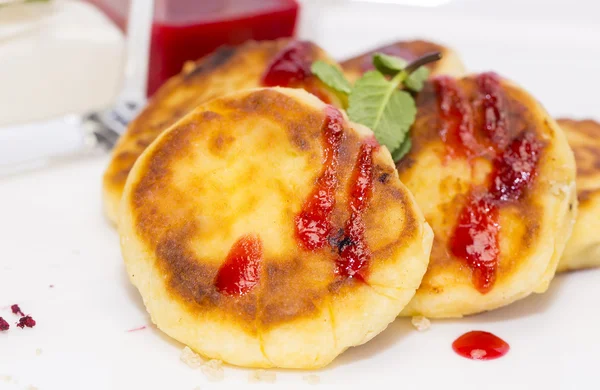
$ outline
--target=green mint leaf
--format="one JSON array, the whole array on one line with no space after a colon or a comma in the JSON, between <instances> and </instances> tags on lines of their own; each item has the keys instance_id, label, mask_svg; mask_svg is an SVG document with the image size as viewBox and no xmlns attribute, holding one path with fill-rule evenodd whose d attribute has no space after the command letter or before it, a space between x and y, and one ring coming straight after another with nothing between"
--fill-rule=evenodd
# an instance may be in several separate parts
<instances>
[{"instance_id":1,"label":"green mint leaf","mask_svg":"<svg viewBox=\"0 0 600 390\"><path fill-rule=\"evenodd\" d=\"M389 75L394 76L399 72L403 70L408 64L408 62L401 58L388 55L381 53L375 53L373 56L373 64L377 70L385 75Z\"/></svg>"},{"instance_id":2,"label":"green mint leaf","mask_svg":"<svg viewBox=\"0 0 600 390\"><path fill-rule=\"evenodd\" d=\"M405 72L400 72L391 80L387 80L383 74L377 71L371 71L364 74L355 84L349 97L349 106L347 111L349 118L353 121L364 125L370 128L379 142L393 152L403 143L416 116L416 108L414 100L409 93L398 89L399 84L404 80Z\"/></svg>"},{"instance_id":3,"label":"green mint leaf","mask_svg":"<svg viewBox=\"0 0 600 390\"><path fill-rule=\"evenodd\" d=\"M395 150L392 154L392 157L395 163L399 161L409 152L412 146L412 142L410 137L406 137L404 141L400 147Z\"/></svg>"},{"instance_id":4,"label":"green mint leaf","mask_svg":"<svg viewBox=\"0 0 600 390\"><path fill-rule=\"evenodd\" d=\"M340 70L335 66L320 60L316 60L311 67L311 72L329 87L338 92L346 94L350 94L352 88L351 85Z\"/></svg>"},{"instance_id":5,"label":"green mint leaf","mask_svg":"<svg viewBox=\"0 0 600 390\"><path fill-rule=\"evenodd\" d=\"M405 87L415 92L419 92L423 87L424 83L429 77L430 72L428 68L421 66L409 75L409 76L404 82Z\"/></svg>"},{"instance_id":6,"label":"green mint leaf","mask_svg":"<svg viewBox=\"0 0 600 390\"><path fill-rule=\"evenodd\" d=\"M388 55L381 53L376 53L373 57L373 64L378 71L386 75L394 76L399 72L405 69L409 62L401 58ZM405 79L403 83L405 87L413 91L418 92L423 88L423 84L429 78L429 69L423 66L420 66Z\"/></svg>"}]
</instances>

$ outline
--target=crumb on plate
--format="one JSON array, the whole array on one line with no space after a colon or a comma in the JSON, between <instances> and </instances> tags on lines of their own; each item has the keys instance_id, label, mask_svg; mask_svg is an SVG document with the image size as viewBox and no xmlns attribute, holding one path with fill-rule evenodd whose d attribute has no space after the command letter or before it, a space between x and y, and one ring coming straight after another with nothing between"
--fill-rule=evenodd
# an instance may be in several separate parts
<instances>
[{"instance_id":1,"label":"crumb on plate","mask_svg":"<svg viewBox=\"0 0 600 390\"><path fill-rule=\"evenodd\" d=\"M19 327L22 329L26 328L24 327L32 328L36 325L36 321L30 316L25 316L20 318L18 324L17 322L17 327Z\"/></svg>"},{"instance_id":2,"label":"crumb on plate","mask_svg":"<svg viewBox=\"0 0 600 390\"><path fill-rule=\"evenodd\" d=\"M480 349L473 349L470 354L473 359L478 360L484 358L487 354L488 353L484 350Z\"/></svg>"},{"instance_id":3,"label":"crumb on plate","mask_svg":"<svg viewBox=\"0 0 600 390\"><path fill-rule=\"evenodd\" d=\"M25 315L20 308L18 304L13 304L12 306L11 304L11 309L12 313L17 315L24 316L26 316Z\"/></svg>"},{"instance_id":4,"label":"crumb on plate","mask_svg":"<svg viewBox=\"0 0 600 390\"><path fill-rule=\"evenodd\" d=\"M262 369L258 369L249 372L248 377L249 382L254 383L258 382L275 383L276 381L276 374L275 372Z\"/></svg>"},{"instance_id":5,"label":"crumb on plate","mask_svg":"<svg viewBox=\"0 0 600 390\"><path fill-rule=\"evenodd\" d=\"M214 381L212 382L220 381L224 379L224 371L222 365L222 360L212 359L201 365L201 369L203 373L209 381Z\"/></svg>"},{"instance_id":6,"label":"crumb on plate","mask_svg":"<svg viewBox=\"0 0 600 390\"><path fill-rule=\"evenodd\" d=\"M419 331L424 331L428 330L431 326L431 323L429 319L423 316L413 316L411 320L412 325Z\"/></svg>"},{"instance_id":7,"label":"crumb on plate","mask_svg":"<svg viewBox=\"0 0 600 390\"><path fill-rule=\"evenodd\" d=\"M195 369L200 367L204 362L204 360L197 354L187 346L185 346L182 351L180 356L180 360L191 368Z\"/></svg>"},{"instance_id":8,"label":"crumb on plate","mask_svg":"<svg viewBox=\"0 0 600 390\"><path fill-rule=\"evenodd\" d=\"M320 378L318 375L314 374L309 374L311 375L305 375L303 378L303 380L309 384L314 385L316 385L320 383Z\"/></svg>"}]
</instances>

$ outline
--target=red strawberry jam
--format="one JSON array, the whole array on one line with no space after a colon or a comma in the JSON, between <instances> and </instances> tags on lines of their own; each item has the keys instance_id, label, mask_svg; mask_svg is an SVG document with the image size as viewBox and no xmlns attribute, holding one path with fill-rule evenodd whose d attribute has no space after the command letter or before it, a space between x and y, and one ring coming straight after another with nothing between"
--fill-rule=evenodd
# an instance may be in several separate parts
<instances>
[{"instance_id":1,"label":"red strawberry jam","mask_svg":"<svg viewBox=\"0 0 600 390\"><path fill-rule=\"evenodd\" d=\"M336 273L341 276L346 277L357 277L364 281L368 263L371 258L371 252L367 244L364 236L365 226L363 219L363 212L367 207L372 196L373 184L373 152L378 146L371 143L365 143L361 146L351 179L350 195L349 199L350 217L347 221L344 232L344 237L345 245L340 246L339 257L336 262Z\"/></svg>"},{"instance_id":2,"label":"red strawberry jam","mask_svg":"<svg viewBox=\"0 0 600 390\"><path fill-rule=\"evenodd\" d=\"M536 175L536 169L540 156L543 145L532 133L527 132L522 134L512 141L499 157L494 162L494 168L491 174L491 185L490 192L494 199L500 201L506 201L517 200L521 198L526 188L531 182Z\"/></svg>"},{"instance_id":3,"label":"red strawberry jam","mask_svg":"<svg viewBox=\"0 0 600 390\"><path fill-rule=\"evenodd\" d=\"M473 272L473 283L480 292L488 292L494 284L498 259L500 253L498 236L499 230L499 211L494 200L486 194L480 195L471 194L469 199L458 217L458 222L450 239L450 250L453 255L464 260Z\"/></svg>"},{"instance_id":4,"label":"red strawberry jam","mask_svg":"<svg viewBox=\"0 0 600 390\"><path fill-rule=\"evenodd\" d=\"M225 294L241 296L247 293L251 290L258 284L260 275L260 269L263 256L263 252L262 243L259 237L255 235L247 235L241 237L231 248L224 263L220 268L217 274L215 282L217 290Z\"/></svg>"},{"instance_id":5,"label":"red strawberry jam","mask_svg":"<svg viewBox=\"0 0 600 390\"><path fill-rule=\"evenodd\" d=\"M262 85L270 87L277 86L281 86L285 87L298 85L312 75L311 68L312 63L311 52L311 43L303 41L293 41L276 55L268 66L262 78Z\"/></svg>"},{"instance_id":6,"label":"red strawberry jam","mask_svg":"<svg viewBox=\"0 0 600 390\"><path fill-rule=\"evenodd\" d=\"M343 124L344 120L340 111L331 106L327 106L325 110L326 116L322 126L323 160L323 168L310 195L305 202L300 212L295 219L296 236L305 249L313 250L323 248L328 242L328 238L332 229L330 217L335 205L335 193L338 186L338 180L337 175L339 150L343 136Z\"/></svg>"},{"instance_id":7,"label":"red strawberry jam","mask_svg":"<svg viewBox=\"0 0 600 390\"><path fill-rule=\"evenodd\" d=\"M472 157L479 153L481 148L476 139L474 132L474 123L472 109L467 98L455 79L450 77L445 76L436 78L433 82L438 96L438 101L442 126L440 133L442 139L446 146L448 154L452 157L463 156Z\"/></svg>"},{"instance_id":8,"label":"red strawberry jam","mask_svg":"<svg viewBox=\"0 0 600 390\"><path fill-rule=\"evenodd\" d=\"M463 260L472 271L474 285L482 294L490 291L495 281L500 253L499 244L499 213L501 208L510 202L521 200L536 175L536 169L544 144L536 138L534 133L523 130L515 136L507 117L507 108L499 77L492 73L483 73L477 77L476 82L480 97L477 105L482 111L481 133L493 147L494 155L491 172L488 177L490 185L486 190L472 190L459 215L457 223L449 241L449 250L456 257ZM471 113L473 109L463 95L456 81L449 78L438 78L435 83L443 125L440 135L446 145L451 156L459 155L458 150L468 157L476 156L481 148L474 135L475 122Z\"/></svg>"},{"instance_id":9,"label":"red strawberry jam","mask_svg":"<svg viewBox=\"0 0 600 390\"><path fill-rule=\"evenodd\" d=\"M315 58L313 58L314 52L313 46L310 42L300 41L292 41L277 54L268 66L262 77L262 85L268 87L280 86L278 87L300 88L304 89L314 95L327 104L331 103L331 100L323 88L320 81L312 75L311 66Z\"/></svg>"},{"instance_id":10,"label":"red strawberry jam","mask_svg":"<svg viewBox=\"0 0 600 390\"><path fill-rule=\"evenodd\" d=\"M483 132L488 139L490 139L497 150L504 150L510 141L512 136L506 113L506 103L500 85L500 79L498 75L491 72L480 74L476 81L480 94L480 102L483 112Z\"/></svg>"},{"instance_id":11,"label":"red strawberry jam","mask_svg":"<svg viewBox=\"0 0 600 390\"><path fill-rule=\"evenodd\" d=\"M483 331L472 331L462 335L453 342L452 347L455 352L461 356L469 359L480 360L490 360L499 358L507 354L510 348L509 344L505 341L491 333Z\"/></svg>"},{"instance_id":12,"label":"red strawberry jam","mask_svg":"<svg viewBox=\"0 0 600 390\"><path fill-rule=\"evenodd\" d=\"M296 237L303 248L309 250L316 250L324 248L333 239L334 233L340 230L342 237L335 238L338 255L336 259L336 275L347 278L357 278L364 281L365 275L371 255L364 236L365 227L363 219L363 213L368 206L372 194L373 180L373 153L379 146L374 137L365 140L360 148L349 185L349 206L350 216L342 229L333 228L330 218L335 206L335 196L338 185L338 159L339 151L344 134L343 129L344 120L340 111L330 105L325 108L326 117L322 127L323 147L323 169L316 181L314 188L295 219Z\"/></svg>"}]
</instances>

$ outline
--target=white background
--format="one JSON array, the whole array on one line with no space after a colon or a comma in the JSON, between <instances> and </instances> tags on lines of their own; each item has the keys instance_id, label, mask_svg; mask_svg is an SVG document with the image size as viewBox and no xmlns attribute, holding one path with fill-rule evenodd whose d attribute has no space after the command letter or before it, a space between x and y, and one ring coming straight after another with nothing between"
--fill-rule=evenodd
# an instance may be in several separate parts
<instances>
[{"instance_id":1,"label":"white background","mask_svg":"<svg viewBox=\"0 0 600 390\"><path fill-rule=\"evenodd\" d=\"M247 383L248 370L225 368L225 382L209 384L199 370L192 370L179 361L181 346L151 327L131 334L125 331L149 323L139 296L127 281L118 247L118 236L101 215L100 181L107 159L101 156L0 180L0 316L15 321L8 306L16 302L39 322L36 328L0 333L0 389L27 389L30 384L40 389L165 389L261 388ZM533 296L501 310L460 320L434 321L430 330L422 334L413 329L408 320L399 320L367 345L349 350L326 369L318 372L322 383L316 388L371 389L597 389L600 341L600 271L586 271L558 276L546 294ZM300 34L316 41L338 57L359 52L375 43L421 35L454 46L472 71L493 69L529 88L553 114L600 118L600 14L597 2L516 1L494 2L462 2L435 10L419 10L390 7L327 6L317 1L307 1ZM494 332L512 344L509 355L496 361L480 362L461 359L451 351L451 343L459 334L475 328ZM305 373L279 370L277 383L263 388L313 388L301 380ZM3 380L4 374L13 377L10 381Z\"/></svg>"}]
</instances>

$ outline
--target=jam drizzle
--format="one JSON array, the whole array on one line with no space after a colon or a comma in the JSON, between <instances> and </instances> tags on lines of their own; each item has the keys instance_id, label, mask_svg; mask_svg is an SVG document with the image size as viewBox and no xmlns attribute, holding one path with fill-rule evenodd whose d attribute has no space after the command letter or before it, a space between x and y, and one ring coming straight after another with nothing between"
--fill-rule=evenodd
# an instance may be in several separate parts
<instances>
[{"instance_id":1,"label":"jam drizzle","mask_svg":"<svg viewBox=\"0 0 600 390\"><path fill-rule=\"evenodd\" d=\"M536 175L536 169L543 145L532 132L524 131L515 137L511 133L506 111L505 102L501 90L499 77L493 73L482 73L476 80L480 95L480 106L483 110L482 133L492 145L493 153L492 171L488 177L490 184L486 190L473 189L468 196L467 201L459 214L457 223L449 241L449 249L452 255L465 261L473 273L473 285L482 293L489 293L495 282L499 256L499 212L500 208L510 202L519 200ZM439 78L434 81L439 98L440 111L444 126L440 132L441 139L446 143L449 154L456 156L458 150L462 149L468 158L478 156L483 149L482 144L476 140L474 130L474 121L468 101L462 95L456 81L446 78Z\"/></svg>"},{"instance_id":2,"label":"jam drizzle","mask_svg":"<svg viewBox=\"0 0 600 390\"><path fill-rule=\"evenodd\" d=\"M528 185L536 175L537 164L539 160L542 147L541 142L531 133L527 132L514 139L503 152L501 156L494 161L494 167L491 177L491 185L490 192L494 199L501 201L511 201L518 200L523 194Z\"/></svg>"},{"instance_id":3,"label":"jam drizzle","mask_svg":"<svg viewBox=\"0 0 600 390\"><path fill-rule=\"evenodd\" d=\"M262 84L269 87L280 86L286 87L287 86L297 85L312 75L311 69L311 43L304 41L292 41L277 54L271 61L262 77Z\"/></svg>"},{"instance_id":4,"label":"jam drizzle","mask_svg":"<svg viewBox=\"0 0 600 390\"><path fill-rule=\"evenodd\" d=\"M346 222L344 233L344 240L342 240L339 251L339 256L336 260L336 274L349 278L356 277L365 282L365 273L372 254L367 244L364 236L365 228L363 217L363 212L367 207L372 196L373 184L373 160L372 156L373 152L378 146L370 142L365 142L361 146L351 179L349 208L350 210L350 217Z\"/></svg>"},{"instance_id":5,"label":"jam drizzle","mask_svg":"<svg viewBox=\"0 0 600 390\"><path fill-rule=\"evenodd\" d=\"M450 241L450 250L453 255L464 260L471 269L473 273L472 279L475 286L482 293L488 292L494 284L495 280L498 257L500 253L499 244L499 210L497 206L487 194L476 194L472 193L462 210Z\"/></svg>"},{"instance_id":6,"label":"jam drizzle","mask_svg":"<svg viewBox=\"0 0 600 390\"><path fill-rule=\"evenodd\" d=\"M295 226L296 236L305 249L312 250L323 248L327 243L332 229L330 217L335 205L335 193L338 186L337 172L339 150L343 136L343 117L339 110L331 106L326 106L325 111L326 117L322 127L323 146L324 156L323 170L317 179L315 187L305 202L300 212L295 218Z\"/></svg>"},{"instance_id":7,"label":"jam drizzle","mask_svg":"<svg viewBox=\"0 0 600 390\"><path fill-rule=\"evenodd\" d=\"M507 354L510 348L509 344L505 341L491 333L483 331L471 331L462 335L453 342L452 347L455 352L461 356L469 359L478 360L491 360L499 358Z\"/></svg>"},{"instance_id":8,"label":"jam drizzle","mask_svg":"<svg viewBox=\"0 0 600 390\"><path fill-rule=\"evenodd\" d=\"M296 237L302 247L307 250L318 250L333 242L337 248L336 267L335 273L342 277L358 279L364 281L371 254L364 237L365 227L363 219L363 214L371 199L373 187L373 153L379 146L374 137L367 138L361 145L355 166L350 179L349 190L349 206L350 215L343 229L334 229L331 222L330 218L335 206L335 195L339 184L338 179L338 156L344 134L343 129L344 120L340 111L332 106L326 106L325 111L326 117L322 127L323 146L324 154L323 169L316 181L315 186L295 219L295 229Z\"/></svg>"},{"instance_id":9,"label":"jam drizzle","mask_svg":"<svg viewBox=\"0 0 600 390\"><path fill-rule=\"evenodd\" d=\"M491 140L497 150L504 150L507 146L511 139L510 128L506 114L505 103L504 98L500 89L500 80L498 75L491 72L487 72L478 76L476 80L480 94L480 103L483 109L483 115L484 121L483 128L485 136Z\"/></svg>"},{"instance_id":10,"label":"jam drizzle","mask_svg":"<svg viewBox=\"0 0 600 390\"><path fill-rule=\"evenodd\" d=\"M262 243L259 237L255 235L246 235L239 238L233 245L229 252L225 261L218 271L215 281L215 285L218 291L225 294L240 296L244 295L250 291L258 284L260 275L260 269L263 257L263 250Z\"/></svg>"},{"instance_id":11,"label":"jam drizzle","mask_svg":"<svg viewBox=\"0 0 600 390\"><path fill-rule=\"evenodd\" d=\"M433 83L439 100L440 117L442 118L442 127L440 131L441 138L446 146L447 153L452 157L463 156L472 157L479 153L481 148L476 140L474 132L473 117L472 109L466 97L455 79L447 76L442 76L434 79Z\"/></svg>"},{"instance_id":12,"label":"jam drizzle","mask_svg":"<svg viewBox=\"0 0 600 390\"><path fill-rule=\"evenodd\" d=\"M311 43L306 41L292 41L281 50L270 62L262 76L261 85L268 87L273 87L277 86L281 87L302 88L316 96L325 103L330 103L330 99L326 93L319 86L320 82L312 74L311 67L313 60L313 48Z\"/></svg>"}]
</instances>

